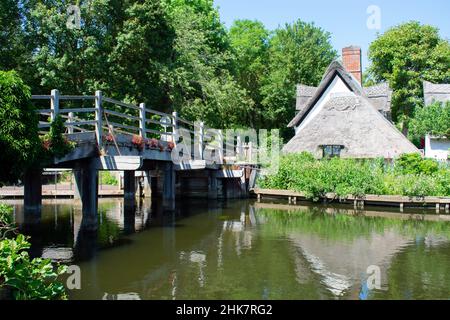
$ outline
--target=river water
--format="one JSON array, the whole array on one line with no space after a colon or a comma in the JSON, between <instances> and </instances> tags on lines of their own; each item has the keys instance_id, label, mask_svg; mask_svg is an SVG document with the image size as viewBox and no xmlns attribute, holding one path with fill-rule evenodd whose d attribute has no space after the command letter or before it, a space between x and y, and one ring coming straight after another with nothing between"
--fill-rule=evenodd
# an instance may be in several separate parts
<instances>
[{"instance_id":1,"label":"river water","mask_svg":"<svg viewBox=\"0 0 450 320\"><path fill-rule=\"evenodd\" d=\"M450 216L425 215L418 211L401 214L397 211L377 207L355 212L351 207L314 205L288 206L284 203L243 201L214 202L202 200L191 200L177 203L175 211L165 212L156 201L145 200L134 204L126 204L120 199L99 199L99 227L97 232L85 231L82 225L81 206L71 200L45 201L40 221L31 224L26 222L20 203L15 204L16 221L23 232L31 236L31 254L81 267L81 289L68 291L70 299L430 299L450 299Z\"/></svg>"}]
</instances>

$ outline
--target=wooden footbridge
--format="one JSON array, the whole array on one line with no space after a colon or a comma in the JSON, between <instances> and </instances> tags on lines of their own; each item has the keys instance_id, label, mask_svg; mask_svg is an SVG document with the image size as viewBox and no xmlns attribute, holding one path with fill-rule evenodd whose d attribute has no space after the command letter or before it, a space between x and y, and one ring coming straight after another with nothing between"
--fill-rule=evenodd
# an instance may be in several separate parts
<instances>
[{"instance_id":1,"label":"wooden footbridge","mask_svg":"<svg viewBox=\"0 0 450 320\"><path fill-rule=\"evenodd\" d=\"M67 140L75 145L72 151L63 157L54 159L48 167L72 169L74 174L75 190L74 198L82 201L83 220L95 225L97 220L98 171L103 170L124 171L124 199L135 199L139 185L135 177L135 171L145 172L145 177L140 194L147 196L158 195L167 207L171 208L176 195L193 196L202 196L210 199L243 197L247 195L252 179L255 175L255 148L249 143L245 144L239 136L234 137L232 142L224 140L222 131L208 128L201 122L193 122L180 118L176 112L168 114L148 108L144 103L136 105L119 101L103 96L101 90L90 96L60 95L58 90L52 90L50 95L32 95L36 104L45 108L37 110L40 118L39 129L41 134L45 134L59 114L65 122ZM42 168L26 172L24 180L24 205L26 211L40 212L42 200ZM190 151L193 158L184 156L182 161L174 164L172 155L177 149L180 137L186 138L186 133L195 142ZM210 141L215 141L214 150L208 150Z\"/></svg>"}]
</instances>

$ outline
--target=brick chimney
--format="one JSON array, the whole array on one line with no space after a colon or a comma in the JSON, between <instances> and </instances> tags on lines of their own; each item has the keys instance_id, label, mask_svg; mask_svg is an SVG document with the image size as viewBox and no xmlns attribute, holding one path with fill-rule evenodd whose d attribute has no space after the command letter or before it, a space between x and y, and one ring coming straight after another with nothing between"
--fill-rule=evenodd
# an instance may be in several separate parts
<instances>
[{"instance_id":1,"label":"brick chimney","mask_svg":"<svg viewBox=\"0 0 450 320\"><path fill-rule=\"evenodd\" d=\"M361 48L356 46L348 46L350 47L343 48L342 51L342 58L345 69L355 77L362 86L362 67L361 52Z\"/></svg>"}]
</instances>

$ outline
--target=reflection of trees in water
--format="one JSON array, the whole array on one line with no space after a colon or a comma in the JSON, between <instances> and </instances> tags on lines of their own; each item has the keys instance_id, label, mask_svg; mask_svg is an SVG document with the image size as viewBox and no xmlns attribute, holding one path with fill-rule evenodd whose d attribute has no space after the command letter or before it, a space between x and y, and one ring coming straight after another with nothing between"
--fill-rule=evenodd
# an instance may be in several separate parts
<instances>
[{"instance_id":1,"label":"reflection of trees in water","mask_svg":"<svg viewBox=\"0 0 450 320\"><path fill-rule=\"evenodd\" d=\"M384 292L375 292L373 298L390 299L450 299L450 244L441 242L431 246L427 242L427 238L418 238L414 244L403 250L394 256L387 274L388 280L388 289Z\"/></svg>"},{"instance_id":2,"label":"reflection of trees in water","mask_svg":"<svg viewBox=\"0 0 450 320\"><path fill-rule=\"evenodd\" d=\"M359 290L363 287L368 276L366 272L368 266L373 265L379 266L381 270L381 276L382 290L378 292L371 292L371 297L385 297L392 290L396 290L391 287L397 278L392 273L398 258L404 255L411 256L408 265L420 263L414 261L414 256L417 252L417 247L411 239L421 239L430 245L449 246L450 233L448 222L419 221L415 219L410 220L388 219L384 218L346 215L342 214L332 215L317 208L313 210L290 210L260 209L257 216L265 218L261 229L269 236L283 235L290 238L298 253L308 261L309 267L313 272L320 276L321 283L336 296L357 299ZM415 286L427 278L425 274L406 268L402 277L417 277L412 280ZM437 269L446 267L449 261L448 256L433 253L441 260ZM432 274L431 278L439 278L443 280L439 270L429 269ZM407 296L399 295L397 291L389 298L407 298ZM428 288L429 297L437 297L430 288ZM448 288L450 279L446 279L444 287ZM427 259L424 250L422 258ZM407 290L412 295L413 290ZM438 284L438 280L433 283Z\"/></svg>"}]
</instances>

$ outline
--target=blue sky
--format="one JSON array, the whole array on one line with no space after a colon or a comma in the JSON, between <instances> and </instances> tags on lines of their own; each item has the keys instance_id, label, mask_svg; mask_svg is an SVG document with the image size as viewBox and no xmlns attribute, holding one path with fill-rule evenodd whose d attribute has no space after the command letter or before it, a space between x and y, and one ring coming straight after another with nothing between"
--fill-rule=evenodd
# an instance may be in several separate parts
<instances>
[{"instance_id":1,"label":"blue sky","mask_svg":"<svg viewBox=\"0 0 450 320\"><path fill-rule=\"evenodd\" d=\"M363 51L363 68L368 67L367 52L369 44L376 38L377 32L383 32L390 27L411 20L417 20L425 24L430 24L439 28L442 37L450 39L450 0L343 0L337 1L327 0L213 0L219 8L221 19L229 28L235 19L245 19L258 20L264 23L269 30L274 30L279 26L299 19L309 22L313 22L332 34L332 44L339 53L343 47L350 45L360 45ZM379 7L381 15L381 30L368 29L367 24L369 16L367 10L370 5L375 5Z\"/></svg>"}]
</instances>

